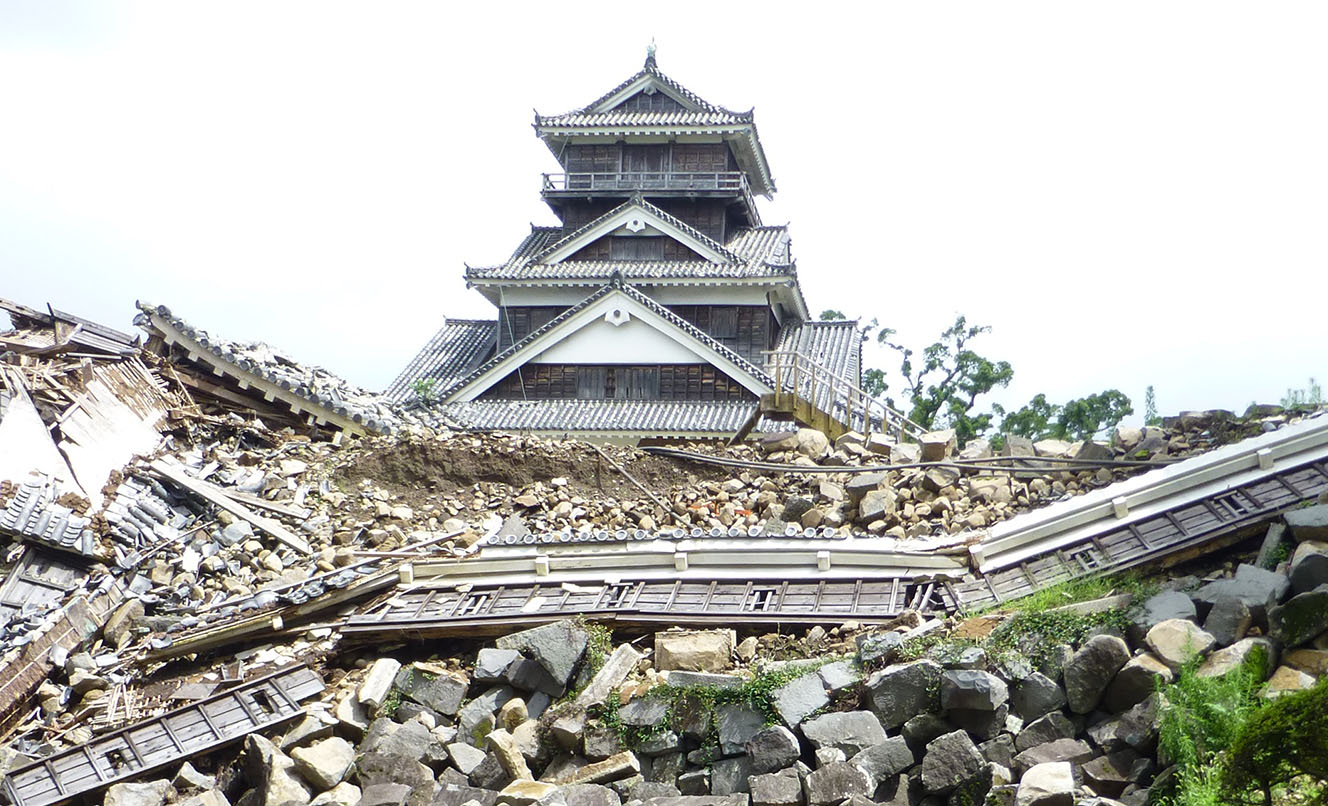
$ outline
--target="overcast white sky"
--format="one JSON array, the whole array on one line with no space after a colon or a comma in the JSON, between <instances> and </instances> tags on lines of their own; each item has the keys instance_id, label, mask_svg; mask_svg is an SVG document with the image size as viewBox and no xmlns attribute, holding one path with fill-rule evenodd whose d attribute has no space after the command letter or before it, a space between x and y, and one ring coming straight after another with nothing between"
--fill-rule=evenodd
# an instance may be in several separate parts
<instances>
[{"instance_id":1,"label":"overcast white sky","mask_svg":"<svg viewBox=\"0 0 1328 806\"><path fill-rule=\"evenodd\" d=\"M1144 388L1153 383L1162 412L1273 401L1313 376L1328 380L1328 3L1081 2L497 4L286 2L0 2L0 296L129 328L135 298L166 305L195 325L237 340L263 340L369 388L385 387L445 316L489 316L492 309L462 282L462 266L500 263L534 223L556 223L538 198L539 174L558 167L531 129L534 108L553 114L584 105L638 69L653 36L661 68L706 99L736 109L756 108L757 122L780 192L762 207L766 223L789 223L808 304L879 319L916 344L932 339L959 313L995 329L975 346L1015 366L1015 381L997 400L1016 407L1039 391L1058 401L1116 386L1142 407Z\"/></svg>"}]
</instances>

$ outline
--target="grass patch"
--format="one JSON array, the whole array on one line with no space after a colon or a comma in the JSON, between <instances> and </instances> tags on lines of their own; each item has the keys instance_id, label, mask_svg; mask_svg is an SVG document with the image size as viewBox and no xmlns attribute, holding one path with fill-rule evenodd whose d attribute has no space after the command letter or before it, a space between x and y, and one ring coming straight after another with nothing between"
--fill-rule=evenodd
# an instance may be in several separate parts
<instances>
[{"instance_id":1,"label":"grass patch","mask_svg":"<svg viewBox=\"0 0 1328 806\"><path fill-rule=\"evenodd\" d=\"M1137 603L1159 592L1160 586L1157 582L1126 573L1122 574L1072 579L1043 588L1022 597L975 610L967 614L971 616L986 615L996 612L1039 613L1070 605L1118 594L1131 593Z\"/></svg>"}]
</instances>

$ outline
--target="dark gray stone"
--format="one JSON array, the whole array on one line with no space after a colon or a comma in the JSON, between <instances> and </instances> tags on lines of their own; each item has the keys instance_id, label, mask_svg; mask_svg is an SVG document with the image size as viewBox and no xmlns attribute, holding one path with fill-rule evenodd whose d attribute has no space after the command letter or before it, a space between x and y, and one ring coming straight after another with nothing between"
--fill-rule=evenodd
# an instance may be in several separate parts
<instances>
[{"instance_id":1,"label":"dark gray stone","mask_svg":"<svg viewBox=\"0 0 1328 806\"><path fill-rule=\"evenodd\" d=\"M734 756L744 753L746 744L754 735L765 727L764 715L744 705L738 704L722 705L716 709L716 719L721 751L724 756Z\"/></svg>"},{"instance_id":2,"label":"dark gray stone","mask_svg":"<svg viewBox=\"0 0 1328 806\"><path fill-rule=\"evenodd\" d=\"M746 742L745 751L752 764L753 771L758 774L775 772L791 765L801 756L801 748L798 739L792 732L782 725L775 725L758 731Z\"/></svg>"},{"instance_id":3,"label":"dark gray stone","mask_svg":"<svg viewBox=\"0 0 1328 806\"><path fill-rule=\"evenodd\" d=\"M929 713L924 713L907 721L901 728L901 734L915 754L921 754L925 748L927 744L939 737L954 730L953 726L937 715Z\"/></svg>"},{"instance_id":4,"label":"dark gray stone","mask_svg":"<svg viewBox=\"0 0 1328 806\"><path fill-rule=\"evenodd\" d=\"M468 688L467 684L445 674L434 674L420 670L412 666L406 666L398 673L394 685L409 699L438 713L451 717L455 716Z\"/></svg>"},{"instance_id":5,"label":"dark gray stone","mask_svg":"<svg viewBox=\"0 0 1328 806\"><path fill-rule=\"evenodd\" d=\"M1308 541L1298 544L1291 558L1289 576L1292 593L1304 593L1328 582L1328 542L1320 541Z\"/></svg>"},{"instance_id":6,"label":"dark gray stone","mask_svg":"<svg viewBox=\"0 0 1328 806\"><path fill-rule=\"evenodd\" d=\"M845 492L852 501L857 502L868 492L879 489L886 480L886 474L882 472L873 472L854 475L845 486Z\"/></svg>"},{"instance_id":7,"label":"dark gray stone","mask_svg":"<svg viewBox=\"0 0 1328 806\"><path fill-rule=\"evenodd\" d=\"M1097 793L1107 797L1118 798L1130 784L1140 780L1151 771L1152 763L1132 750L1126 749L1095 758L1083 764L1080 768L1085 782Z\"/></svg>"},{"instance_id":8,"label":"dark gray stone","mask_svg":"<svg viewBox=\"0 0 1328 806\"><path fill-rule=\"evenodd\" d=\"M638 756L653 757L680 750L682 744L679 736L674 730L663 730L641 742L636 749Z\"/></svg>"},{"instance_id":9,"label":"dark gray stone","mask_svg":"<svg viewBox=\"0 0 1328 806\"><path fill-rule=\"evenodd\" d=\"M1328 630L1328 583L1307 592L1294 596L1281 605L1273 608L1269 611L1270 633L1272 637L1280 641L1288 648L1293 648L1306 643L1320 634Z\"/></svg>"},{"instance_id":10,"label":"dark gray stone","mask_svg":"<svg viewBox=\"0 0 1328 806\"><path fill-rule=\"evenodd\" d=\"M813 508L814 502L808 498L802 497L793 497L785 501L782 519L790 523L798 523L804 514Z\"/></svg>"},{"instance_id":11,"label":"dark gray stone","mask_svg":"<svg viewBox=\"0 0 1328 806\"><path fill-rule=\"evenodd\" d=\"M802 726L803 734L815 749L830 747L843 751L846 756L852 756L886 740L886 733L879 720L873 713L865 711L827 713L806 721Z\"/></svg>"},{"instance_id":12,"label":"dark gray stone","mask_svg":"<svg viewBox=\"0 0 1328 806\"><path fill-rule=\"evenodd\" d=\"M1162 696L1156 692L1144 701L1125 712L1117 721L1115 735L1116 739L1140 753L1146 755L1151 753L1155 747L1160 727Z\"/></svg>"},{"instance_id":13,"label":"dark gray stone","mask_svg":"<svg viewBox=\"0 0 1328 806\"><path fill-rule=\"evenodd\" d=\"M433 801L431 806L462 806L470 801L477 801L483 806L496 806L498 792L465 785L446 784L440 787Z\"/></svg>"},{"instance_id":14,"label":"dark gray stone","mask_svg":"<svg viewBox=\"0 0 1328 806\"><path fill-rule=\"evenodd\" d=\"M358 748L360 753L379 753L403 757L413 761L419 761L431 766L437 765L441 770L441 764L450 760L446 749L423 724L416 722L398 723L386 718L380 718L373 721Z\"/></svg>"},{"instance_id":15,"label":"dark gray stone","mask_svg":"<svg viewBox=\"0 0 1328 806\"><path fill-rule=\"evenodd\" d=\"M1020 718L1027 722L1035 720L1048 713L1058 711L1068 703L1064 690L1053 680L1040 672L1033 672L1011 686L1011 710Z\"/></svg>"},{"instance_id":16,"label":"dark gray stone","mask_svg":"<svg viewBox=\"0 0 1328 806\"><path fill-rule=\"evenodd\" d=\"M901 634L895 631L859 636L857 640L857 660L861 666L870 666L890 663L895 658L902 642Z\"/></svg>"},{"instance_id":17,"label":"dark gray stone","mask_svg":"<svg viewBox=\"0 0 1328 806\"><path fill-rule=\"evenodd\" d=\"M1243 638L1252 624L1252 615L1243 601L1233 597L1223 597L1214 602L1203 624L1203 629L1214 637L1218 647L1230 646Z\"/></svg>"},{"instance_id":18,"label":"dark gray stone","mask_svg":"<svg viewBox=\"0 0 1328 806\"><path fill-rule=\"evenodd\" d=\"M726 795L749 791L748 777L752 775L752 768L749 760L746 756L717 760L711 766L711 795Z\"/></svg>"},{"instance_id":19,"label":"dark gray stone","mask_svg":"<svg viewBox=\"0 0 1328 806\"><path fill-rule=\"evenodd\" d=\"M883 783L914 765L916 759L903 737L897 736L885 739L879 743L863 749L850 759L851 763L864 769L878 785Z\"/></svg>"},{"instance_id":20,"label":"dark gray stone","mask_svg":"<svg viewBox=\"0 0 1328 806\"><path fill-rule=\"evenodd\" d=\"M1249 610L1255 625L1262 627L1267 625L1268 610L1276 605L1286 595L1290 584L1287 578L1278 573L1246 564L1240 564L1234 578L1218 580L1203 586L1194 595L1194 599L1206 609L1225 597L1234 597L1243 602Z\"/></svg>"},{"instance_id":21,"label":"dark gray stone","mask_svg":"<svg viewBox=\"0 0 1328 806\"><path fill-rule=\"evenodd\" d=\"M565 692L565 687L557 681L553 677L537 660L526 658L519 658L508 667L504 676L505 681L515 689L525 692L541 692L560 697Z\"/></svg>"},{"instance_id":22,"label":"dark gray stone","mask_svg":"<svg viewBox=\"0 0 1328 806\"><path fill-rule=\"evenodd\" d=\"M710 734L713 723L713 712L709 704L703 700L695 697L682 697L675 701L672 724L685 740L694 744L702 741Z\"/></svg>"},{"instance_id":23,"label":"dark gray stone","mask_svg":"<svg viewBox=\"0 0 1328 806\"><path fill-rule=\"evenodd\" d=\"M504 679L504 673L509 666L521 657L519 652L510 649L482 648L478 652L474 670L473 679L483 682L496 682Z\"/></svg>"},{"instance_id":24,"label":"dark gray stone","mask_svg":"<svg viewBox=\"0 0 1328 806\"><path fill-rule=\"evenodd\" d=\"M948 711L956 709L986 711L994 711L1008 700L1008 689L1004 681L992 674L983 671L971 670L951 670L943 672L941 680L941 706L943 710Z\"/></svg>"},{"instance_id":25,"label":"dark gray stone","mask_svg":"<svg viewBox=\"0 0 1328 806\"><path fill-rule=\"evenodd\" d=\"M1059 739L1022 751L1014 757L1016 774L1021 775L1031 767L1041 763L1065 761L1077 765L1081 764L1093 758L1095 754L1086 742L1074 739Z\"/></svg>"},{"instance_id":26,"label":"dark gray stone","mask_svg":"<svg viewBox=\"0 0 1328 806\"><path fill-rule=\"evenodd\" d=\"M645 776L647 781L666 784L675 787L677 779L686 769L685 755L681 752L672 752L659 755L650 759L649 768L649 775Z\"/></svg>"},{"instance_id":27,"label":"dark gray stone","mask_svg":"<svg viewBox=\"0 0 1328 806\"><path fill-rule=\"evenodd\" d=\"M921 781L926 793L934 795L945 795L959 790L972 797L973 803L980 803L991 783L991 767L965 732L961 730L942 735L928 744L921 766Z\"/></svg>"},{"instance_id":28,"label":"dark gray stone","mask_svg":"<svg viewBox=\"0 0 1328 806\"><path fill-rule=\"evenodd\" d=\"M1002 734L990 740L978 744L978 749L989 762L1008 768L1012 768L1014 756L1016 752L1014 737L1009 734Z\"/></svg>"},{"instance_id":29,"label":"dark gray stone","mask_svg":"<svg viewBox=\"0 0 1328 806\"><path fill-rule=\"evenodd\" d=\"M360 806L403 806L408 800L412 792L411 787L407 785L391 783L371 784L362 788L359 802Z\"/></svg>"},{"instance_id":30,"label":"dark gray stone","mask_svg":"<svg viewBox=\"0 0 1328 806\"><path fill-rule=\"evenodd\" d=\"M685 798L689 796L705 796L710 794L711 775L710 768L688 771L677 778L677 787ZM674 803L683 804L695 802L691 800L684 800L680 798L675 801L674 799L652 799L651 803Z\"/></svg>"},{"instance_id":31,"label":"dark gray stone","mask_svg":"<svg viewBox=\"0 0 1328 806\"><path fill-rule=\"evenodd\" d=\"M594 761L602 761L627 749L623 746L619 734L615 729L598 722L592 722L587 724L583 734L583 752L587 759Z\"/></svg>"},{"instance_id":32,"label":"dark gray stone","mask_svg":"<svg viewBox=\"0 0 1328 806\"><path fill-rule=\"evenodd\" d=\"M1120 713L1132 707L1145 699L1157 689L1160 683L1170 683L1173 677L1167 666L1159 659L1150 653L1142 653L1131 658L1116 675L1108 687L1101 706L1110 713Z\"/></svg>"},{"instance_id":33,"label":"dark gray stone","mask_svg":"<svg viewBox=\"0 0 1328 806\"><path fill-rule=\"evenodd\" d=\"M633 786L629 793L628 800L646 801L655 798L670 798L682 795L675 784L653 781L644 781Z\"/></svg>"},{"instance_id":34,"label":"dark gray stone","mask_svg":"<svg viewBox=\"0 0 1328 806\"><path fill-rule=\"evenodd\" d=\"M1015 749L1021 752L1059 739L1072 738L1076 735L1076 729L1074 725L1066 716L1059 712L1052 712L1026 725L1015 738Z\"/></svg>"},{"instance_id":35,"label":"dark gray stone","mask_svg":"<svg viewBox=\"0 0 1328 806\"><path fill-rule=\"evenodd\" d=\"M797 678L774 690L770 695L775 711L788 726L793 727L798 725L811 714L829 704L830 700L818 671L812 671Z\"/></svg>"},{"instance_id":36,"label":"dark gray stone","mask_svg":"<svg viewBox=\"0 0 1328 806\"><path fill-rule=\"evenodd\" d=\"M803 802L802 781L795 775L783 775L768 773L750 776L749 785L752 806L800 806Z\"/></svg>"},{"instance_id":37,"label":"dark gray stone","mask_svg":"<svg viewBox=\"0 0 1328 806\"><path fill-rule=\"evenodd\" d=\"M803 782L804 792L808 806L837 806L847 798L857 795L870 798L876 787L876 783L864 769L845 761L832 763L813 771Z\"/></svg>"},{"instance_id":38,"label":"dark gray stone","mask_svg":"<svg viewBox=\"0 0 1328 806\"><path fill-rule=\"evenodd\" d=\"M855 688L862 677L852 662L847 660L832 663L821 666L818 671L824 685L832 696Z\"/></svg>"},{"instance_id":39,"label":"dark gray stone","mask_svg":"<svg viewBox=\"0 0 1328 806\"><path fill-rule=\"evenodd\" d=\"M587 631L570 619L499 637L496 642L497 648L515 650L539 662L560 685L565 687L584 654L588 639Z\"/></svg>"},{"instance_id":40,"label":"dark gray stone","mask_svg":"<svg viewBox=\"0 0 1328 806\"><path fill-rule=\"evenodd\" d=\"M984 741L993 738L1004 728L1008 714L1008 705L1003 704L993 711L969 709L952 709L946 712L946 718L948 722L968 732L977 741Z\"/></svg>"},{"instance_id":41,"label":"dark gray stone","mask_svg":"<svg viewBox=\"0 0 1328 806\"><path fill-rule=\"evenodd\" d=\"M870 676L865 683L871 707L886 728L896 728L920 713L935 711L939 708L939 693L942 668L934 661L924 659L908 663L891 666Z\"/></svg>"},{"instance_id":42,"label":"dark gray stone","mask_svg":"<svg viewBox=\"0 0 1328 806\"><path fill-rule=\"evenodd\" d=\"M620 707L618 711L618 718L625 725L636 727L647 727L659 724L667 716L669 704L667 700L655 697L639 697Z\"/></svg>"},{"instance_id":43,"label":"dark gray stone","mask_svg":"<svg viewBox=\"0 0 1328 806\"><path fill-rule=\"evenodd\" d=\"M473 769L469 776L470 783L475 787L497 791L502 789L513 780L494 753L489 752L481 763Z\"/></svg>"},{"instance_id":44,"label":"dark gray stone","mask_svg":"<svg viewBox=\"0 0 1328 806\"><path fill-rule=\"evenodd\" d=\"M564 803L568 806L621 806L622 800L615 791L606 786L595 784L573 784L561 787L552 800L546 801L552 806L555 802L560 804ZM540 805L545 804L546 800L540 800ZM561 795L561 799L556 798Z\"/></svg>"},{"instance_id":45,"label":"dark gray stone","mask_svg":"<svg viewBox=\"0 0 1328 806\"><path fill-rule=\"evenodd\" d=\"M1113 677L1130 658L1130 652L1124 641L1114 636L1099 635L1088 640L1072 657L1064 669L1065 688L1069 707L1074 713L1087 713L1097 706Z\"/></svg>"},{"instance_id":46,"label":"dark gray stone","mask_svg":"<svg viewBox=\"0 0 1328 806\"><path fill-rule=\"evenodd\" d=\"M681 688L692 687L719 688L729 688L741 686L744 680L741 676L680 670L669 671L668 684L673 687Z\"/></svg>"},{"instance_id":47,"label":"dark gray stone","mask_svg":"<svg viewBox=\"0 0 1328 806\"><path fill-rule=\"evenodd\" d=\"M380 753L361 753L356 759L353 769L355 777L362 790L377 784L401 784L411 788L407 801L410 806L426 806L433 798L436 790L435 775L426 765L403 756Z\"/></svg>"},{"instance_id":48,"label":"dark gray stone","mask_svg":"<svg viewBox=\"0 0 1328 806\"><path fill-rule=\"evenodd\" d=\"M1307 540L1328 541L1328 505L1318 505L1290 511L1284 514L1283 519L1291 530L1292 538L1298 542Z\"/></svg>"},{"instance_id":49,"label":"dark gray stone","mask_svg":"<svg viewBox=\"0 0 1328 806\"><path fill-rule=\"evenodd\" d=\"M1197 612L1195 604L1187 594L1177 591L1163 591L1145 600L1132 618L1129 632L1131 640L1137 643L1142 642L1144 635L1155 625L1164 621L1177 618L1197 621Z\"/></svg>"},{"instance_id":50,"label":"dark gray stone","mask_svg":"<svg viewBox=\"0 0 1328 806\"><path fill-rule=\"evenodd\" d=\"M517 692L509 686L497 686L487 690L464 705L457 714L458 739L476 745L474 730L485 718L494 714L498 708L514 697L518 696Z\"/></svg>"}]
</instances>

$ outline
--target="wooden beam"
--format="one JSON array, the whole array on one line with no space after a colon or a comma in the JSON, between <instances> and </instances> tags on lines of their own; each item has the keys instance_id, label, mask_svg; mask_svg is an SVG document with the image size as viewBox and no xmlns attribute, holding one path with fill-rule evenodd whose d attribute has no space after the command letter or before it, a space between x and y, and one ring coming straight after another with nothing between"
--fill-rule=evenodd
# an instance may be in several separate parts
<instances>
[{"instance_id":1,"label":"wooden beam","mask_svg":"<svg viewBox=\"0 0 1328 806\"><path fill-rule=\"evenodd\" d=\"M180 486L196 494L228 512L242 519L289 546L306 555L311 553L311 548L308 543L274 520L259 515L230 497L220 488L210 483L196 479L186 473L183 466L158 459L151 462L151 468L158 473Z\"/></svg>"}]
</instances>

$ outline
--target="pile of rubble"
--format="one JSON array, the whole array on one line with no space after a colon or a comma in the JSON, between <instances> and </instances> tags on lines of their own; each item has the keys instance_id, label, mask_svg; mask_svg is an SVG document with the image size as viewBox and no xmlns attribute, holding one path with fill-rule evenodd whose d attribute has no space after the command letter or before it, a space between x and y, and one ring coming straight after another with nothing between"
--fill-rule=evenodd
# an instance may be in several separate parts
<instances>
[{"instance_id":1,"label":"pile of rubble","mask_svg":"<svg viewBox=\"0 0 1328 806\"><path fill-rule=\"evenodd\" d=\"M1289 514L1294 551L1275 571L1244 563L1227 576L1176 578L1132 610L1125 630L1103 625L1074 645L1053 642L1027 653L999 651L956 638L999 632L1000 617L981 617L953 625L907 613L892 625L819 627L798 638L776 634L739 636L732 630L669 630L614 646L606 630L567 620L509 634L476 650L418 656L430 648L349 649L329 662L329 688L307 714L282 733L249 736L238 758L223 753L209 759L215 778L189 763L160 780L111 786L106 803L159 806L172 796L191 806L313 804L420 806L531 804L682 806L847 806L981 803L1143 805L1153 783L1171 775L1157 750L1161 685L1171 682L1181 666L1198 663L1198 676L1222 675L1258 651L1268 659L1264 698L1309 688L1328 666L1328 505ZM84 699L111 686L81 656L68 660L68 688ZM293 646L259 649L275 662L329 647L331 637L315 631ZM1074 606L1080 613L1123 604L1114 598ZM1027 634L1021 647L1048 642Z\"/></svg>"}]
</instances>

